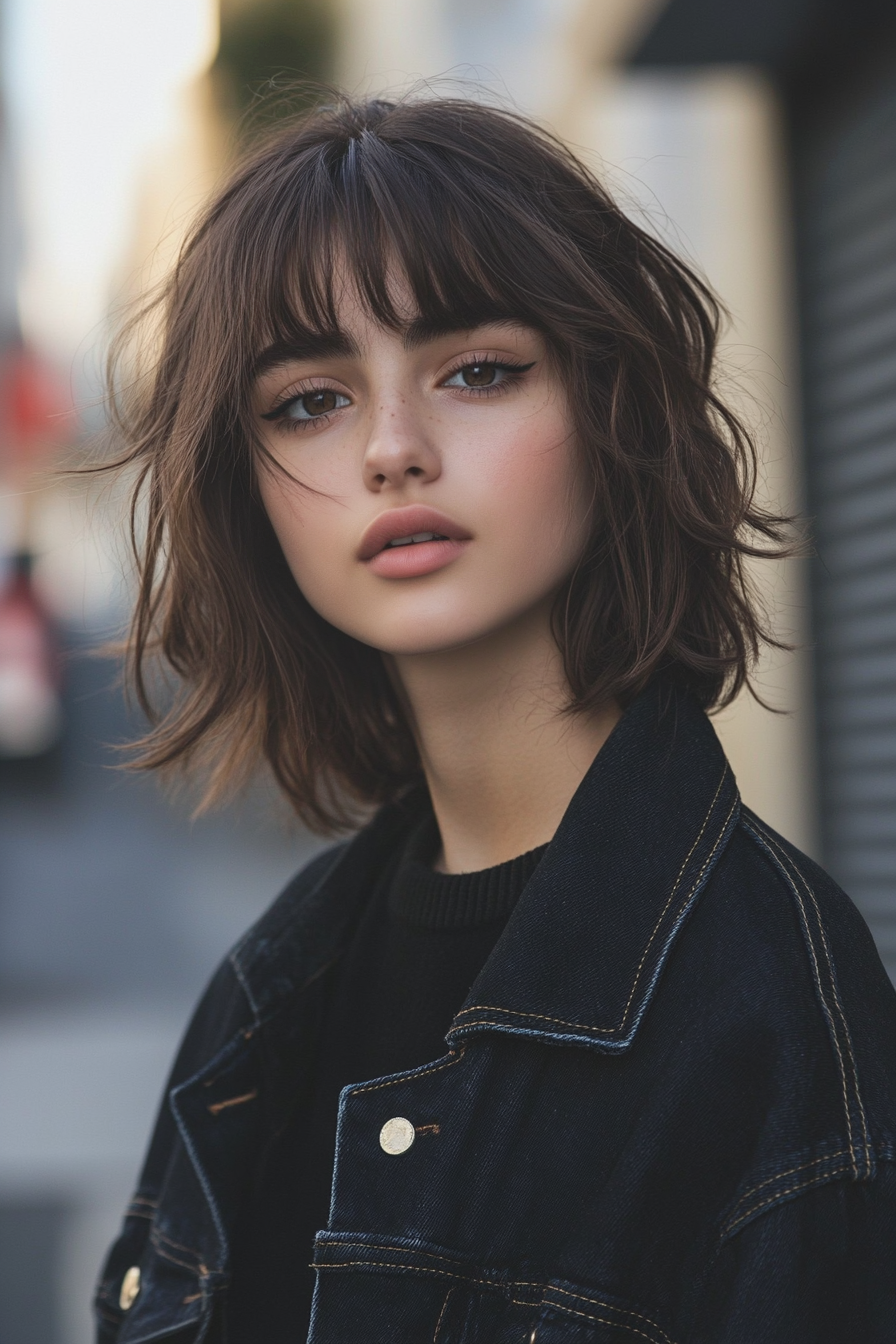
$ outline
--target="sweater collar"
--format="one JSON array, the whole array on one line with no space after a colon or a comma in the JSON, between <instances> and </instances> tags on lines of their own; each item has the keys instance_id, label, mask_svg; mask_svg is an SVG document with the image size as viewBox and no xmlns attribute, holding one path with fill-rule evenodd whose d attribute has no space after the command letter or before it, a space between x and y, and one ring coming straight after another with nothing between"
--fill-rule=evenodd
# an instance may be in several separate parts
<instances>
[{"instance_id":1,"label":"sweater collar","mask_svg":"<svg viewBox=\"0 0 896 1344\"><path fill-rule=\"evenodd\" d=\"M504 1032L614 1052L630 1046L675 940L737 823L740 796L710 721L690 695L655 682L632 703L601 750L573 798L555 836L522 893L503 932L447 1035L451 1046L478 1032ZM274 1013L338 957L377 878L428 803L419 791L403 803L387 806L349 843L315 861L313 880L301 875L231 955L258 1022Z\"/></svg>"}]
</instances>

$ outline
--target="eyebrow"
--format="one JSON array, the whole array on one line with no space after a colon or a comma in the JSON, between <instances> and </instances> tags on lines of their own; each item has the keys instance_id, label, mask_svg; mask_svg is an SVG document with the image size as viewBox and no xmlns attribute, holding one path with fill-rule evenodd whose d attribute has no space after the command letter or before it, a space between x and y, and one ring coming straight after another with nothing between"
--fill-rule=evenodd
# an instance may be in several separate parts
<instances>
[{"instance_id":1,"label":"eyebrow","mask_svg":"<svg viewBox=\"0 0 896 1344\"><path fill-rule=\"evenodd\" d=\"M483 326L519 326L524 325L520 320L504 314L483 314L462 322L455 317L414 319L405 330L403 341L406 350L413 350L432 341L445 337L465 335Z\"/></svg>"},{"instance_id":2,"label":"eyebrow","mask_svg":"<svg viewBox=\"0 0 896 1344\"><path fill-rule=\"evenodd\" d=\"M292 362L317 358L358 356L359 350L356 342L345 332L309 333L309 334L275 342L264 350L256 361L253 372L256 379L275 368ZM415 318L404 328L403 343L406 350L412 351L440 338L464 335L482 326L521 326L520 320L506 316L483 316L468 322L460 322L455 318Z\"/></svg>"},{"instance_id":3,"label":"eyebrow","mask_svg":"<svg viewBox=\"0 0 896 1344\"><path fill-rule=\"evenodd\" d=\"M306 337L298 336L275 342L264 350L255 362L253 376L257 378L277 367L296 361L324 357L349 357L358 355L358 346L346 333L332 332L328 333L309 333Z\"/></svg>"}]
</instances>

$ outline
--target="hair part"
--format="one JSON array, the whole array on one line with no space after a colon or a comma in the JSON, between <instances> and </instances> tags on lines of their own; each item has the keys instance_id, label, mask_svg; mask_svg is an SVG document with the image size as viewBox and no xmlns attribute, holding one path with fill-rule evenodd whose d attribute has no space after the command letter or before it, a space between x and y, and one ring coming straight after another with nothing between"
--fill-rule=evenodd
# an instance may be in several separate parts
<instances>
[{"instance_id":1,"label":"hair part","mask_svg":"<svg viewBox=\"0 0 896 1344\"><path fill-rule=\"evenodd\" d=\"M261 445L251 414L251 389L266 350L311 348L340 337L338 281L347 276L373 319L396 330L407 320L395 307L393 279L400 273L424 326L458 331L503 318L531 325L543 335L568 393L581 460L593 500L593 530L586 552L556 601L552 623L570 687L569 712L584 712L615 697L625 705L657 674L689 688L707 710L724 706L745 686L763 641L781 647L764 626L745 572L746 557L788 555L785 519L754 503L758 459L750 434L712 388L721 307L707 286L682 260L626 217L599 183L560 141L517 114L458 99L359 102L341 98L274 133L242 163L196 224L162 293L129 323L112 353L110 379L114 424L123 444L115 464L137 466L131 523L140 580L128 648L130 674L152 727L136 745L137 768L201 767L207 771L205 801L215 801L265 763L301 818L319 831L350 825L361 807L395 798L421 775L415 737L379 653L328 624L305 600L287 566L256 489ZM151 367L122 397L114 389L132 342L153 312L162 319ZM164 712L155 712L150 669L160 664L174 671L177 687Z\"/></svg>"}]
</instances>

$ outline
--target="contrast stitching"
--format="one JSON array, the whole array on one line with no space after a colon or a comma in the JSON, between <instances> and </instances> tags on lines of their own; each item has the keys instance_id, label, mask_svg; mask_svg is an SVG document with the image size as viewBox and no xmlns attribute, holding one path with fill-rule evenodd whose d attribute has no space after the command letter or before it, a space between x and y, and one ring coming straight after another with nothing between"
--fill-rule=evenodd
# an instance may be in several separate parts
<instances>
[{"instance_id":1,"label":"contrast stitching","mask_svg":"<svg viewBox=\"0 0 896 1344\"><path fill-rule=\"evenodd\" d=\"M575 1293L565 1289L549 1285L546 1290L549 1293L558 1293L594 1305L621 1315L630 1316L648 1325L657 1332L667 1344L674 1344L670 1338L655 1321L638 1312L630 1309L618 1307L608 1301L591 1297L585 1294Z\"/></svg>"},{"instance_id":2,"label":"contrast stitching","mask_svg":"<svg viewBox=\"0 0 896 1344\"><path fill-rule=\"evenodd\" d=\"M256 1099L258 1095L258 1089L254 1088L250 1091L241 1095L208 1105L207 1109L212 1115L216 1115L228 1108L240 1105L249 1101Z\"/></svg>"},{"instance_id":3,"label":"contrast stitching","mask_svg":"<svg viewBox=\"0 0 896 1344\"><path fill-rule=\"evenodd\" d=\"M388 1243L376 1243L368 1241L360 1242L326 1242L317 1242L317 1246L339 1246L349 1249L367 1249L393 1252L397 1255L408 1253L408 1248ZM462 1270L464 1266L461 1260L429 1251L415 1249L411 1254L438 1260Z\"/></svg>"},{"instance_id":4,"label":"contrast stitching","mask_svg":"<svg viewBox=\"0 0 896 1344\"><path fill-rule=\"evenodd\" d=\"M203 1267L183 1260L168 1251L154 1238L153 1244L158 1254L163 1258L187 1270L191 1273L195 1274L202 1271Z\"/></svg>"},{"instance_id":5,"label":"contrast stitching","mask_svg":"<svg viewBox=\"0 0 896 1344\"><path fill-rule=\"evenodd\" d=\"M650 1341L650 1344L656 1344L656 1336L649 1335L634 1326L625 1324L589 1313L576 1310L570 1307L557 1303L559 1310L572 1315L598 1323L604 1324L639 1336Z\"/></svg>"},{"instance_id":6,"label":"contrast stitching","mask_svg":"<svg viewBox=\"0 0 896 1344\"><path fill-rule=\"evenodd\" d=\"M453 1285L448 1291L437 1322L433 1338L433 1344L438 1344L438 1338L447 1308L452 1295L457 1290Z\"/></svg>"},{"instance_id":7,"label":"contrast stitching","mask_svg":"<svg viewBox=\"0 0 896 1344\"><path fill-rule=\"evenodd\" d=\"M349 1095L354 1096L369 1092L386 1088L439 1072L460 1062L463 1057L463 1051L459 1051L457 1056L442 1064L436 1065L421 1072L407 1074L382 1082L352 1089Z\"/></svg>"},{"instance_id":8,"label":"contrast stitching","mask_svg":"<svg viewBox=\"0 0 896 1344\"><path fill-rule=\"evenodd\" d=\"M678 873L671 893L661 913L642 956L625 1009L620 1029L626 1021L648 955L663 920L678 890L687 867L707 827L722 788L728 774L728 769L726 765L701 828ZM688 896L692 894L719 844L730 816L736 805L735 800L714 846L699 872Z\"/></svg>"},{"instance_id":9,"label":"contrast stitching","mask_svg":"<svg viewBox=\"0 0 896 1344\"><path fill-rule=\"evenodd\" d=\"M839 1064L849 1147L854 1173L858 1175L849 1098L848 1082L836 1025L825 995L817 955L805 905L797 888L776 850L765 834L745 820L745 827L754 834L769 854L794 894L801 915L801 919L814 971L814 977Z\"/></svg>"},{"instance_id":10,"label":"contrast stitching","mask_svg":"<svg viewBox=\"0 0 896 1344\"><path fill-rule=\"evenodd\" d=\"M855 1170L857 1165L856 1161L846 1072L835 1023L824 992L819 964L805 906L798 890L776 850L767 836L756 827L751 826L750 821L745 821L745 827L757 837L767 850L795 896L798 905L814 971L814 977L839 1063L850 1154Z\"/></svg>"},{"instance_id":11,"label":"contrast stitching","mask_svg":"<svg viewBox=\"0 0 896 1344\"><path fill-rule=\"evenodd\" d=\"M155 1213L144 1210L129 1208L126 1216L132 1218L142 1218L152 1222L155 1216Z\"/></svg>"},{"instance_id":12,"label":"contrast stitching","mask_svg":"<svg viewBox=\"0 0 896 1344\"><path fill-rule=\"evenodd\" d=\"M812 903L815 912L822 944L828 966L832 994L842 1026L852 1074L855 1093L855 1100L860 1115L864 1140L866 1165L870 1165L870 1137L867 1124L867 1119L861 1097L856 1063L851 1040L851 1036L839 994L832 958L820 910L813 890L797 867L776 842L760 824L768 842L778 853L800 882Z\"/></svg>"},{"instance_id":13,"label":"contrast stitching","mask_svg":"<svg viewBox=\"0 0 896 1344\"><path fill-rule=\"evenodd\" d=\"M317 1270L332 1269L341 1269L353 1267L371 1268L402 1269L412 1270L416 1268L420 1268L426 1272L493 1289L502 1287L496 1281L479 1278L434 1267L417 1267L411 1265L393 1262L380 1262L368 1260L335 1263L315 1264Z\"/></svg>"},{"instance_id":14,"label":"contrast stitching","mask_svg":"<svg viewBox=\"0 0 896 1344\"><path fill-rule=\"evenodd\" d=\"M756 1213L771 1205L782 1201L789 1196L816 1184L821 1184L836 1176L836 1171L832 1171L817 1174L803 1182L787 1187L747 1210L736 1220L726 1225L722 1233L723 1240L728 1238L741 1225Z\"/></svg>"},{"instance_id":15,"label":"contrast stitching","mask_svg":"<svg viewBox=\"0 0 896 1344\"><path fill-rule=\"evenodd\" d=\"M156 1228L151 1235L153 1238L160 1240L173 1247L195 1257L197 1265L199 1262L199 1253L194 1249L178 1243Z\"/></svg>"},{"instance_id":16,"label":"contrast stitching","mask_svg":"<svg viewBox=\"0 0 896 1344\"><path fill-rule=\"evenodd\" d=\"M848 1150L841 1149L826 1156L821 1156L791 1168L787 1169L767 1178L748 1189L738 1202L738 1206L762 1189L771 1184L803 1170L828 1162L835 1162L839 1159L848 1155Z\"/></svg>"},{"instance_id":17,"label":"contrast stitching","mask_svg":"<svg viewBox=\"0 0 896 1344\"><path fill-rule=\"evenodd\" d=\"M617 1035L624 1029L628 1016L648 954L668 910L675 896L681 876L681 872L661 913L648 942L636 972L632 988L620 1022L617 1026L610 1028L601 1028L546 1015L488 1005L472 1005L456 1014L456 1019L475 1012L496 1012L523 1018L550 1022L558 1025L572 1027L595 1035ZM736 808L738 800L736 798L726 817L716 841L684 899L685 904L694 893L720 845L728 823ZM705 830L719 794L727 776L727 767L713 799L709 812L685 862L684 869ZM463 1023L468 1026L490 1025L481 1021Z\"/></svg>"},{"instance_id":18,"label":"contrast stitching","mask_svg":"<svg viewBox=\"0 0 896 1344\"><path fill-rule=\"evenodd\" d=\"M538 1306L542 1303L533 1301L526 1299L520 1299L512 1296L508 1299L512 1304L527 1307Z\"/></svg>"},{"instance_id":19,"label":"contrast stitching","mask_svg":"<svg viewBox=\"0 0 896 1344\"><path fill-rule=\"evenodd\" d=\"M829 971L831 990L841 1023L849 1056L855 1091L855 1098L861 1117L866 1149L866 1162L868 1158L867 1150L870 1140L867 1128L867 1121L859 1089L857 1069L852 1048L851 1037L842 1004L840 999L831 955L823 922L814 891L808 884L800 871L768 832L760 826L768 841L791 871L797 877L810 899L816 914L821 941Z\"/></svg>"},{"instance_id":20,"label":"contrast stitching","mask_svg":"<svg viewBox=\"0 0 896 1344\"><path fill-rule=\"evenodd\" d=\"M652 1320L636 1312L616 1307L612 1304L535 1281L517 1281L503 1282L499 1279L487 1279L470 1274L461 1273L436 1267L416 1266L406 1261L379 1262L370 1260L315 1264L315 1269L339 1269L359 1267L414 1270L419 1268L423 1271L498 1291L530 1287L542 1291L542 1305L546 1296L551 1293L562 1293L579 1301L591 1303L621 1315L629 1315L654 1329L666 1344L674 1344L669 1336ZM556 1309L636 1333L656 1344L656 1339L633 1326L597 1316L591 1313L577 1311L563 1303L555 1303ZM435 1253L415 1251L414 1255L424 1255L453 1264L457 1263ZM539 1304L511 1298L517 1305L530 1306ZM370 1243L340 1243L353 1249ZM446 1298L439 1321L440 1326L448 1299ZM377 1245L373 1249L389 1250L389 1246Z\"/></svg>"},{"instance_id":21,"label":"contrast stitching","mask_svg":"<svg viewBox=\"0 0 896 1344\"><path fill-rule=\"evenodd\" d=\"M160 1203L156 1200L152 1200L142 1196L135 1195L131 1200L131 1204L144 1204L153 1208L158 1208Z\"/></svg>"},{"instance_id":22,"label":"contrast stitching","mask_svg":"<svg viewBox=\"0 0 896 1344\"><path fill-rule=\"evenodd\" d=\"M255 1026L259 1024L261 1016L261 1009L253 994L247 978L245 975L239 960L239 955L243 950L241 945L231 953L229 960L238 981L246 996L250 1008L255 1018Z\"/></svg>"}]
</instances>

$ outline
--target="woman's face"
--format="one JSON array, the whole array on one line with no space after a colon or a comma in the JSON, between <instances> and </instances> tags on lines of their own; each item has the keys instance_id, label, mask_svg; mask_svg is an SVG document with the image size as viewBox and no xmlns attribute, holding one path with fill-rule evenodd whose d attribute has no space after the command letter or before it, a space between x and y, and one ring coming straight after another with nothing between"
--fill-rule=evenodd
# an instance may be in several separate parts
<instances>
[{"instance_id":1,"label":"woman's face","mask_svg":"<svg viewBox=\"0 0 896 1344\"><path fill-rule=\"evenodd\" d=\"M311 605L331 624L366 644L393 655L427 654L463 646L539 612L547 623L551 599L574 567L585 546L589 521L567 401L541 337L531 328L499 321L468 331L432 332L411 321L403 334L378 326L350 296L341 304L344 347L276 356L256 381L255 408L263 441L286 475L262 463L259 473L262 499L296 582Z\"/></svg>"}]
</instances>

